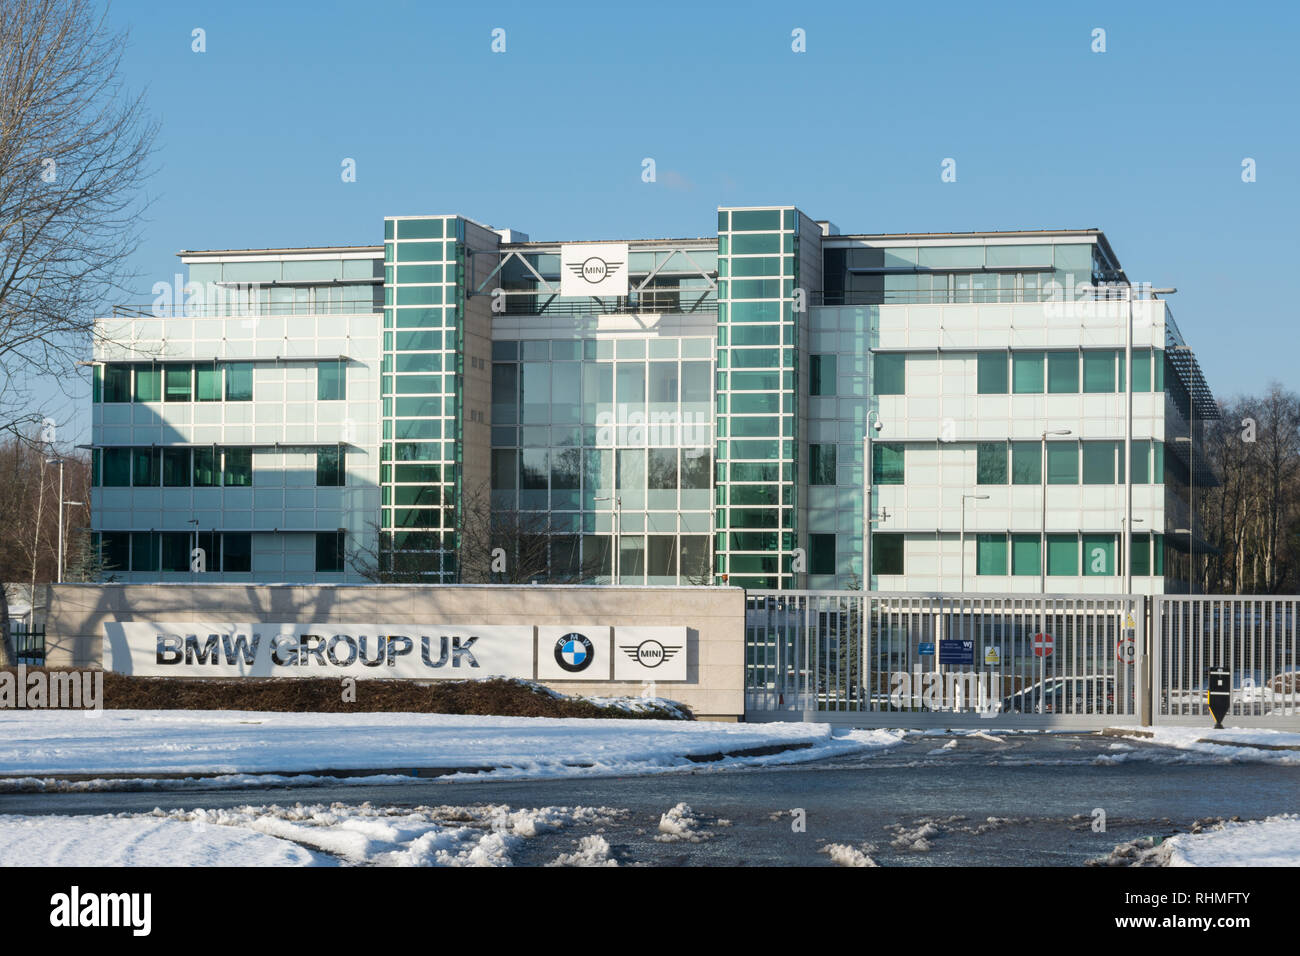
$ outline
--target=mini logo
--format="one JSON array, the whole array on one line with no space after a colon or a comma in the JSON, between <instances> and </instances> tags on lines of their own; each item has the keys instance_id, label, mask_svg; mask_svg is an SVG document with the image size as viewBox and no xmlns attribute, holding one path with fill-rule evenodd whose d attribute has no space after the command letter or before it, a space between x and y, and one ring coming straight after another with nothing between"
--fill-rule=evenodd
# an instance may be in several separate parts
<instances>
[{"instance_id":1,"label":"mini logo","mask_svg":"<svg viewBox=\"0 0 1300 956\"><path fill-rule=\"evenodd\" d=\"M620 645L620 649L630 658L645 667L654 668L667 661L671 660L681 649L682 645L667 646L654 639L648 639L637 645Z\"/></svg>"},{"instance_id":2,"label":"mini logo","mask_svg":"<svg viewBox=\"0 0 1300 956\"><path fill-rule=\"evenodd\" d=\"M592 284L599 284L618 269L624 263L607 261L599 257L593 256L580 263L569 263L568 266L573 273Z\"/></svg>"},{"instance_id":3,"label":"mini logo","mask_svg":"<svg viewBox=\"0 0 1300 956\"><path fill-rule=\"evenodd\" d=\"M563 636L557 640L554 651L554 656L557 664L565 671L574 673L583 671L589 666L594 657L594 648L592 643L586 636L576 633L571 633Z\"/></svg>"}]
</instances>

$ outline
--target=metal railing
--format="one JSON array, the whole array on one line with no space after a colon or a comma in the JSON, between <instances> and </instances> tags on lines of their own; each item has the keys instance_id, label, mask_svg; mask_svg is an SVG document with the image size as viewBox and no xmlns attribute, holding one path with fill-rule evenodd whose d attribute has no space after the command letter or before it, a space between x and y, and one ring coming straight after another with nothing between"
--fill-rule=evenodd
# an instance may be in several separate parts
<instances>
[{"instance_id":1,"label":"metal railing","mask_svg":"<svg viewBox=\"0 0 1300 956\"><path fill-rule=\"evenodd\" d=\"M44 628L37 630L29 629L26 623L21 621L11 621L10 633L13 639L15 651L15 663L30 666L44 666L46 658L45 639L46 634Z\"/></svg>"},{"instance_id":2,"label":"metal railing","mask_svg":"<svg viewBox=\"0 0 1300 956\"><path fill-rule=\"evenodd\" d=\"M801 714L807 720L836 716L878 716L873 722L906 725L918 718L995 717L1002 721L1078 718L1101 724L1142 715L1145 619L1141 597L1061 595L935 595L871 592L865 595L852 591L748 591L746 627L746 708L752 715Z\"/></svg>"},{"instance_id":3,"label":"metal railing","mask_svg":"<svg viewBox=\"0 0 1300 956\"><path fill-rule=\"evenodd\" d=\"M262 303L256 306L245 303L162 305L151 304L118 304L113 307L112 318L205 318L222 317L255 319L259 317L272 317L298 315L366 315L381 313L383 306L370 298L346 301L313 303L298 302Z\"/></svg>"},{"instance_id":4,"label":"metal railing","mask_svg":"<svg viewBox=\"0 0 1300 956\"><path fill-rule=\"evenodd\" d=\"M1210 719L1208 705L1208 670L1219 665L1230 670L1232 687L1230 715L1236 725L1300 725L1300 662L1297 658L1297 618L1300 614L1300 597L1217 596L1158 596L1152 599L1153 716L1156 723L1205 723Z\"/></svg>"}]
</instances>

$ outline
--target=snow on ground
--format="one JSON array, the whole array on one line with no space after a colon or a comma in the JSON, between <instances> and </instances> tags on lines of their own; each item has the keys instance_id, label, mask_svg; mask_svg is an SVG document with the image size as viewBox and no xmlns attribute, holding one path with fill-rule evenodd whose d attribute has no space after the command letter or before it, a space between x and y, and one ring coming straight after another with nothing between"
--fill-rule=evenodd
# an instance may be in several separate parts
<instances>
[{"instance_id":1,"label":"snow on ground","mask_svg":"<svg viewBox=\"0 0 1300 956\"><path fill-rule=\"evenodd\" d=\"M1294 867L1300 865L1300 815L1286 814L1258 821L1226 822L1197 834L1177 834L1162 843L1168 854L1166 866L1245 866Z\"/></svg>"},{"instance_id":2,"label":"snow on ground","mask_svg":"<svg viewBox=\"0 0 1300 956\"><path fill-rule=\"evenodd\" d=\"M0 867L43 866L78 867L129 866L275 866L314 865L323 861L316 854L295 843L243 829L223 826L196 827L176 819L103 815L95 816L0 816Z\"/></svg>"},{"instance_id":3,"label":"snow on ground","mask_svg":"<svg viewBox=\"0 0 1300 956\"><path fill-rule=\"evenodd\" d=\"M512 811L505 805L393 807L336 804L278 805L90 816L0 816L0 866L276 866L341 864L387 866L507 866L524 842L544 833L579 825L603 826L624 815L627 811L601 807L550 807ZM561 855L554 866L617 866L607 842L597 834L582 838L575 853Z\"/></svg>"},{"instance_id":4,"label":"snow on ground","mask_svg":"<svg viewBox=\"0 0 1300 956\"><path fill-rule=\"evenodd\" d=\"M829 843L823 846L819 852L828 854L832 862L839 866L860 868L877 867L877 863L868 855L876 848L871 844L862 843L861 848L846 844Z\"/></svg>"},{"instance_id":5,"label":"snow on ground","mask_svg":"<svg viewBox=\"0 0 1300 956\"><path fill-rule=\"evenodd\" d=\"M100 712L44 711L1 711L0 716L0 773L12 779L0 781L0 789L40 789L43 775L83 774L174 774L201 773L231 775L350 769L393 769L423 767L498 768L489 773L457 773L442 780L500 779L663 772L682 769L797 762L893 746L905 739L903 731L834 729L821 723L737 723L620 719L572 719L393 713L321 714L203 711L104 711ZM714 763L694 763L687 756L807 743L805 748L765 756L730 758ZM115 781L101 781L82 786L112 788Z\"/></svg>"},{"instance_id":6,"label":"snow on ground","mask_svg":"<svg viewBox=\"0 0 1300 956\"><path fill-rule=\"evenodd\" d=\"M1300 764L1300 750L1270 750L1252 746L1234 746L1234 743L1280 746L1300 746L1300 733L1270 729L1227 728L1220 730L1208 728L1157 726L1117 728L1123 731L1132 731L1134 740L1174 749L1193 752L1229 762L1262 762ZM1139 752L1120 751L1116 753L1099 757L1097 762L1112 763L1141 757ZM1225 741L1222 743L1204 743L1200 741Z\"/></svg>"}]
</instances>

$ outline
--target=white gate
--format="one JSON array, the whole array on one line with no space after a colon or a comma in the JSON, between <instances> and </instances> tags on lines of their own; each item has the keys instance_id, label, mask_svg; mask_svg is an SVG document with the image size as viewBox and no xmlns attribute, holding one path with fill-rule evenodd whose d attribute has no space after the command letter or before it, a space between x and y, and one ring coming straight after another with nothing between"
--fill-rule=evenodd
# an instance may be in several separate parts
<instances>
[{"instance_id":1,"label":"white gate","mask_svg":"<svg viewBox=\"0 0 1300 956\"><path fill-rule=\"evenodd\" d=\"M950 595L845 591L749 591L746 598L746 719L751 720L814 720L861 726L950 726L1097 727L1144 719L1145 617L1142 597L1071 595Z\"/></svg>"},{"instance_id":2,"label":"white gate","mask_svg":"<svg viewBox=\"0 0 1300 956\"><path fill-rule=\"evenodd\" d=\"M1207 696L1208 670L1216 666L1226 667L1231 673L1232 698L1229 718L1234 726L1285 727L1300 728L1300 664L1297 660L1297 616L1300 612L1300 597L1201 596L1158 596L1153 599L1153 715L1155 723L1211 726Z\"/></svg>"}]
</instances>

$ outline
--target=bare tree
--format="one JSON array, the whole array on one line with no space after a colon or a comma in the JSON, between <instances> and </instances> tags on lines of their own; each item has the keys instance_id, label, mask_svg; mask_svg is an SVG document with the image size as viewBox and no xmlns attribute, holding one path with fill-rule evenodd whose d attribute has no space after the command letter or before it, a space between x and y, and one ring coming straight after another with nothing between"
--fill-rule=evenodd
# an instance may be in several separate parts
<instances>
[{"instance_id":1,"label":"bare tree","mask_svg":"<svg viewBox=\"0 0 1300 956\"><path fill-rule=\"evenodd\" d=\"M124 97L120 63L126 37L108 28L105 14L87 0L0 0L0 429L19 437L43 416L32 399L31 383L36 379L67 380L95 337L94 318L129 279L128 262L139 243L140 188L150 173L149 160L158 127L146 118L142 98ZM12 662L7 600L0 593L0 664Z\"/></svg>"}]
</instances>

